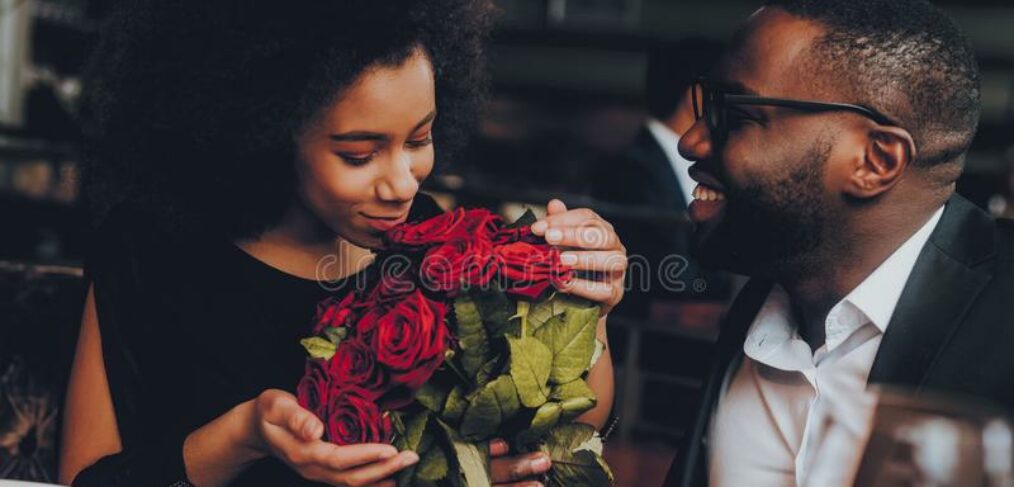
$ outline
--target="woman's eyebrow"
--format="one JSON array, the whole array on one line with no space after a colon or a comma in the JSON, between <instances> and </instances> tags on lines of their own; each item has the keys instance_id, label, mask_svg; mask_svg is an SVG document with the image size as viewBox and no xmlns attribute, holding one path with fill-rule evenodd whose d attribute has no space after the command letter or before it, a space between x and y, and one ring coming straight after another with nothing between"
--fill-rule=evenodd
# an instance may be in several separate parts
<instances>
[{"instance_id":1,"label":"woman's eyebrow","mask_svg":"<svg viewBox=\"0 0 1014 487\"><path fill-rule=\"evenodd\" d=\"M339 142L374 141L384 142L390 139L388 135L376 132L362 131L351 131L342 133L332 134L328 136L331 140ZM436 114L436 110L433 110L412 128L413 132L417 130L435 119Z\"/></svg>"},{"instance_id":2,"label":"woman's eyebrow","mask_svg":"<svg viewBox=\"0 0 1014 487\"><path fill-rule=\"evenodd\" d=\"M434 109L429 113L413 128L413 132L417 130L435 119L436 115L436 110Z\"/></svg>"},{"instance_id":3,"label":"woman's eyebrow","mask_svg":"<svg viewBox=\"0 0 1014 487\"><path fill-rule=\"evenodd\" d=\"M388 140L388 136L379 133L362 131L353 131L339 134L330 134L329 138L335 141L341 142L362 141L384 141Z\"/></svg>"}]
</instances>

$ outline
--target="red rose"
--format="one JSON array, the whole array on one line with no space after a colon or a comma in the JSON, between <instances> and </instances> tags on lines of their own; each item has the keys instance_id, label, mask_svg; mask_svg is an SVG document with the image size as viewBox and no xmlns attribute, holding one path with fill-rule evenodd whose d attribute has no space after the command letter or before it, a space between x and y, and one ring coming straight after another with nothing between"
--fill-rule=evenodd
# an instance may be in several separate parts
<instances>
[{"instance_id":1,"label":"red rose","mask_svg":"<svg viewBox=\"0 0 1014 487\"><path fill-rule=\"evenodd\" d=\"M340 298L333 296L327 298L318 303L317 310L314 320L314 334L318 334L328 327L337 327L346 326L350 317L353 312L352 305L356 296L351 292Z\"/></svg>"},{"instance_id":2,"label":"red rose","mask_svg":"<svg viewBox=\"0 0 1014 487\"><path fill-rule=\"evenodd\" d=\"M416 223L407 223L394 227L386 233L386 238L390 246L406 248L415 248L447 242L456 238L470 237L488 240L502 225L502 219L498 216L485 209L474 209L466 210L461 207L453 211Z\"/></svg>"},{"instance_id":3,"label":"red rose","mask_svg":"<svg viewBox=\"0 0 1014 487\"><path fill-rule=\"evenodd\" d=\"M377 353L377 360L389 368L393 382L405 385L412 389L417 389L423 385L443 361L449 334L444 322L445 308L442 303L429 300L418 290L396 304L376 321L373 336L373 346Z\"/></svg>"},{"instance_id":4,"label":"red rose","mask_svg":"<svg viewBox=\"0 0 1014 487\"><path fill-rule=\"evenodd\" d=\"M329 393L328 412L326 419L327 439L331 442L340 445L344 445L364 443L389 443L393 435L390 418L382 413L377 404L370 396L369 392L354 386L345 385L332 388Z\"/></svg>"},{"instance_id":5,"label":"red rose","mask_svg":"<svg viewBox=\"0 0 1014 487\"><path fill-rule=\"evenodd\" d=\"M496 231L491 238L493 245L500 245L517 242L538 243L543 241L541 238L533 234L529 225L513 228L502 228Z\"/></svg>"},{"instance_id":6,"label":"red rose","mask_svg":"<svg viewBox=\"0 0 1014 487\"><path fill-rule=\"evenodd\" d=\"M366 290L358 300L352 306L357 309L370 309L401 300L417 288L416 283L411 280L410 275L411 267L406 264L389 265L385 263L380 270L382 275L380 279L374 283L372 287Z\"/></svg>"},{"instance_id":7,"label":"red rose","mask_svg":"<svg viewBox=\"0 0 1014 487\"><path fill-rule=\"evenodd\" d=\"M305 372L297 387L297 396L299 405L323 418L324 414L324 408L328 401L328 393L330 386L330 379L321 361L317 360L307 360Z\"/></svg>"},{"instance_id":8,"label":"red rose","mask_svg":"<svg viewBox=\"0 0 1014 487\"><path fill-rule=\"evenodd\" d=\"M501 274L507 281L505 290L510 294L536 300L551 284L560 285L572 279L572 272L570 268L562 265L559 259L559 250L552 246L535 244L524 242L517 242L496 247Z\"/></svg>"},{"instance_id":9,"label":"red rose","mask_svg":"<svg viewBox=\"0 0 1014 487\"><path fill-rule=\"evenodd\" d=\"M363 389L374 399L379 398L384 392L386 381L382 368L378 366L374 352L357 334L356 338L346 339L340 343L335 354L329 361L329 372L333 381L337 384L356 386Z\"/></svg>"},{"instance_id":10,"label":"red rose","mask_svg":"<svg viewBox=\"0 0 1014 487\"><path fill-rule=\"evenodd\" d=\"M478 239L458 239L432 248L427 252L420 265L420 274L422 281L430 290L444 292L453 297L463 286L486 286L495 274L493 247L489 241Z\"/></svg>"}]
</instances>

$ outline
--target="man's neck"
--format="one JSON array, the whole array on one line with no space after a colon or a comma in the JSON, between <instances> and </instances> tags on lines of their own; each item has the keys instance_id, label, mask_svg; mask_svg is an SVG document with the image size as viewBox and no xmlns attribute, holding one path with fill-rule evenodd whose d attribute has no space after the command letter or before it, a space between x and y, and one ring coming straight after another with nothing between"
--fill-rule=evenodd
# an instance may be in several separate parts
<instances>
[{"instance_id":1,"label":"man's neck","mask_svg":"<svg viewBox=\"0 0 1014 487\"><path fill-rule=\"evenodd\" d=\"M824 242L833 242L816 255L790 266L775 281L782 285L790 297L800 333L814 351L824 344L825 335L825 321L830 310L870 275L929 220L938 207L918 211L920 217L912 218L912 213L894 212L896 218L891 218L887 215L869 215L858 220L869 222L876 221L880 224L860 228L856 225L842 225L847 230L837 237L827 238Z\"/></svg>"}]
</instances>

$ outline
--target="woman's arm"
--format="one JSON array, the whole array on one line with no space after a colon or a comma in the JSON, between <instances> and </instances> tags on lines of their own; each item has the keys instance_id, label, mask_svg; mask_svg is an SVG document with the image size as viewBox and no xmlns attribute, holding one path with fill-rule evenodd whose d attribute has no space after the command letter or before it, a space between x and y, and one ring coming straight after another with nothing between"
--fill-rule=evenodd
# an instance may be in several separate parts
<instances>
[{"instance_id":1,"label":"woman's arm","mask_svg":"<svg viewBox=\"0 0 1014 487\"><path fill-rule=\"evenodd\" d=\"M379 482L419 460L414 452L399 452L391 445L370 444L339 446L322 441L323 425L313 414L300 407L295 397L284 391L269 389L256 398L240 404L187 436L181 451L188 481L202 487L219 487L227 484L257 459L272 455L280 459L305 478L335 485L367 485ZM95 308L94 291L90 286L86 302L66 400L60 457L59 482L70 485L81 472L104 457L123 452L103 359L99 324ZM100 483L105 487L136 484L139 478L131 477L118 483L111 478ZM142 475L146 473L133 471L130 475ZM378 485L394 485L390 480Z\"/></svg>"},{"instance_id":2,"label":"woman's arm","mask_svg":"<svg viewBox=\"0 0 1014 487\"><path fill-rule=\"evenodd\" d=\"M65 402L58 477L61 484L69 485L80 471L105 456L120 452L122 448L104 364L100 333L95 306L93 287L89 285Z\"/></svg>"},{"instance_id":3,"label":"woman's arm","mask_svg":"<svg viewBox=\"0 0 1014 487\"><path fill-rule=\"evenodd\" d=\"M597 402L595 407L579 416L576 421L587 423L600 430L605 426L611 413L614 393L614 375L610 349L606 332L606 325L607 317L603 316L599 319L597 327L597 338L605 345L605 349L594 366L590 369L587 379L588 384L596 396Z\"/></svg>"}]
</instances>

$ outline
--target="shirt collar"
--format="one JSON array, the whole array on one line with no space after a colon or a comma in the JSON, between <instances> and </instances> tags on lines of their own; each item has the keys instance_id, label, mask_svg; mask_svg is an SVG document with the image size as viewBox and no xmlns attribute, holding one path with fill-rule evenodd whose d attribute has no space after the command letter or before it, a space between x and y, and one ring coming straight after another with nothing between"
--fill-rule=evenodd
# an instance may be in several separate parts
<instances>
[{"instance_id":1,"label":"shirt collar","mask_svg":"<svg viewBox=\"0 0 1014 487\"><path fill-rule=\"evenodd\" d=\"M899 247L878 267L843 299L858 308L881 332L885 332L896 307L902 292L914 267L919 255L942 216L944 208L940 206L924 225Z\"/></svg>"},{"instance_id":2,"label":"shirt collar","mask_svg":"<svg viewBox=\"0 0 1014 487\"><path fill-rule=\"evenodd\" d=\"M921 251L941 218L943 211L942 206L925 223L854 289L832 308L825 323L825 346L828 352L834 350L866 323L872 323L881 333L885 332L898 301ZM782 287L775 285L748 331L744 346L744 353L754 360L785 370L801 370L807 365L801 357L810 355L809 348L800 340L794 319L788 294ZM806 346L806 351L795 349Z\"/></svg>"}]
</instances>

